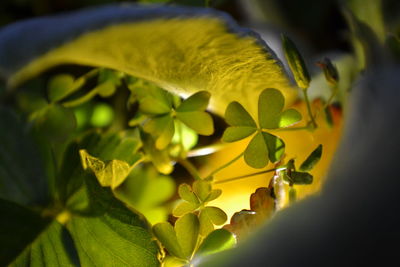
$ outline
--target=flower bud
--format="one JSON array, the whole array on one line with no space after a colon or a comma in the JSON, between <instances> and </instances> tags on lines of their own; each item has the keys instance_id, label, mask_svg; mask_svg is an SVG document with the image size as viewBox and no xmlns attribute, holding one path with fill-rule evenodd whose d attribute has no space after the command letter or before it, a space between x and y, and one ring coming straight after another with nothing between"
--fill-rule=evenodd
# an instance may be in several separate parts
<instances>
[{"instance_id":1,"label":"flower bud","mask_svg":"<svg viewBox=\"0 0 400 267\"><path fill-rule=\"evenodd\" d=\"M329 58L324 58L323 61L319 62L317 62L317 65L322 68L323 71L326 79L329 84L333 86L336 86L339 80L339 75L338 71L336 67L331 61Z\"/></svg>"},{"instance_id":2,"label":"flower bud","mask_svg":"<svg viewBox=\"0 0 400 267\"><path fill-rule=\"evenodd\" d=\"M297 48L293 42L286 36L282 34L282 40L283 48L286 59L293 74L295 80L298 86L304 90L308 88L311 79L303 59Z\"/></svg>"}]
</instances>

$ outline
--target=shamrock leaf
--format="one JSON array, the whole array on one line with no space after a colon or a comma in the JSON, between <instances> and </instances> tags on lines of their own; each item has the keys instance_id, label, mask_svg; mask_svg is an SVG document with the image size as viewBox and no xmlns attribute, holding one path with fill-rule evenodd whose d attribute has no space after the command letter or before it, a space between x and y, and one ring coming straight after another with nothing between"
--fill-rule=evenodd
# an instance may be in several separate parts
<instances>
[{"instance_id":1,"label":"shamrock leaf","mask_svg":"<svg viewBox=\"0 0 400 267\"><path fill-rule=\"evenodd\" d=\"M240 103L236 102L231 102L228 106L225 112L225 118L226 122L230 125L225 131L222 138L223 142L232 142L240 140L249 136L257 130L257 126L255 122L248 112L244 108Z\"/></svg>"},{"instance_id":2,"label":"shamrock leaf","mask_svg":"<svg viewBox=\"0 0 400 267\"><path fill-rule=\"evenodd\" d=\"M171 142L174 136L177 122L181 122L197 133L203 135L211 135L214 131L213 121L211 116L203 110L207 108L210 97L210 93L203 91L194 94L182 102L178 104L178 107L174 110L173 102L172 96L163 89L151 87L153 94L147 95L146 93L142 98L139 93L140 111L151 116L145 124L143 128L147 133L151 133L156 139L156 148L161 150L167 147Z\"/></svg>"},{"instance_id":3,"label":"shamrock leaf","mask_svg":"<svg viewBox=\"0 0 400 267\"><path fill-rule=\"evenodd\" d=\"M196 253L196 257L199 257L209 255L223 251L232 248L236 245L236 240L235 235L225 229L218 229L213 231L204 239Z\"/></svg>"},{"instance_id":4,"label":"shamrock leaf","mask_svg":"<svg viewBox=\"0 0 400 267\"><path fill-rule=\"evenodd\" d=\"M256 133L251 140L244 152L244 159L247 164L254 168L264 168L270 161L274 163L280 160L284 154L285 146L283 140L265 131L268 129L276 129L290 126L301 120L301 115L297 110L291 109L283 110L285 103L283 95L279 90L273 89L266 89L259 95L258 108L258 115L259 127L256 122L240 103L236 102L229 103L225 113L226 122L230 125L224 132L222 140L226 142L232 142L240 140Z\"/></svg>"},{"instance_id":5,"label":"shamrock leaf","mask_svg":"<svg viewBox=\"0 0 400 267\"><path fill-rule=\"evenodd\" d=\"M154 234L161 243L171 255L181 259L188 260L190 259L196 246L198 237L199 229L199 222L197 216L189 213L183 216L177 220L174 227L170 223L166 222L159 223L153 226L153 230Z\"/></svg>"},{"instance_id":6,"label":"shamrock leaf","mask_svg":"<svg viewBox=\"0 0 400 267\"><path fill-rule=\"evenodd\" d=\"M282 111L285 105L285 101L284 97L280 91L275 89L270 88L265 90L261 93L259 97L258 108L258 113L260 128L265 129L275 129L288 127L300 121L302 117L300 113L296 110L292 109L285 110L283 113Z\"/></svg>"}]
</instances>

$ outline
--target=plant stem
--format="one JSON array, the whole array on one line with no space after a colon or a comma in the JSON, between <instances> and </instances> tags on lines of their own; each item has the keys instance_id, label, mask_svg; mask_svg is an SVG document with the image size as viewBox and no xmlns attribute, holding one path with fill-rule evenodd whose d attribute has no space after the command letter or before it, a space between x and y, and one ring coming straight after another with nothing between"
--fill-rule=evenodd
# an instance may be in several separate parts
<instances>
[{"instance_id":1,"label":"plant stem","mask_svg":"<svg viewBox=\"0 0 400 267\"><path fill-rule=\"evenodd\" d=\"M84 103L94 97L97 93L97 89L95 87L94 89L87 93L81 97L77 98L77 99L66 102L65 101L62 105L65 107L74 107Z\"/></svg>"},{"instance_id":2,"label":"plant stem","mask_svg":"<svg viewBox=\"0 0 400 267\"><path fill-rule=\"evenodd\" d=\"M211 0L205 0L205 7L210 7L210 4Z\"/></svg>"},{"instance_id":3,"label":"plant stem","mask_svg":"<svg viewBox=\"0 0 400 267\"><path fill-rule=\"evenodd\" d=\"M219 184L233 181L246 178L253 176L254 176L267 173L276 171L277 170L275 167L274 169L270 169L263 171L258 172L244 175L230 178L225 179L213 182L215 183L213 184Z\"/></svg>"},{"instance_id":4,"label":"plant stem","mask_svg":"<svg viewBox=\"0 0 400 267\"><path fill-rule=\"evenodd\" d=\"M177 159L176 159L178 163L184 167L190 174L195 180L200 180L201 178L196 168L189 160L183 158L179 158Z\"/></svg>"},{"instance_id":5,"label":"plant stem","mask_svg":"<svg viewBox=\"0 0 400 267\"><path fill-rule=\"evenodd\" d=\"M311 123L314 129L317 128L317 124L316 123L313 114L312 116L312 112L310 102L308 96L307 91L306 89L302 89L303 95L306 103L308 114L310 118Z\"/></svg>"},{"instance_id":6,"label":"plant stem","mask_svg":"<svg viewBox=\"0 0 400 267\"><path fill-rule=\"evenodd\" d=\"M338 87L336 84L332 89L332 93L331 95L325 104L322 109L323 110L329 106L336 95L338 91Z\"/></svg>"},{"instance_id":7,"label":"plant stem","mask_svg":"<svg viewBox=\"0 0 400 267\"><path fill-rule=\"evenodd\" d=\"M244 155L244 152L243 152L228 162L221 166L216 169L209 174L205 179L211 178L217 173L225 168L229 166L235 162L239 159Z\"/></svg>"}]
</instances>

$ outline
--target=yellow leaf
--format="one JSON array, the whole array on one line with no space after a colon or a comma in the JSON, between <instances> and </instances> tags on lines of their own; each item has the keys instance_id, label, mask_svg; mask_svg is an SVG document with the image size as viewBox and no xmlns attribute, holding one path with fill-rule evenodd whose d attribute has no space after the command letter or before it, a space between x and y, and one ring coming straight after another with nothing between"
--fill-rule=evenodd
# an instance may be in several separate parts
<instances>
[{"instance_id":1,"label":"yellow leaf","mask_svg":"<svg viewBox=\"0 0 400 267\"><path fill-rule=\"evenodd\" d=\"M111 189L117 188L128 176L132 168L129 164L123 161L119 160L112 160L106 163L95 157L94 157L87 153L87 151L83 149L79 151L83 168L91 170L95 175L99 182L101 186L106 187L111 187Z\"/></svg>"},{"instance_id":2,"label":"yellow leaf","mask_svg":"<svg viewBox=\"0 0 400 267\"><path fill-rule=\"evenodd\" d=\"M224 13L210 9L166 7L159 8L130 5L122 6L110 6L82 11L61 16L23 22L6 28L0 32L0 75L7 79L9 86L16 86L48 69L61 64L76 64L112 68L155 83L165 89L187 96L201 90L208 90L211 94L211 109L222 115L227 105L232 101L240 101L247 110L256 117L257 96L264 88L277 88L284 94L289 106L298 94L292 88L280 61L261 38L249 30L240 27ZM38 27L47 34L37 36Z\"/></svg>"}]
</instances>

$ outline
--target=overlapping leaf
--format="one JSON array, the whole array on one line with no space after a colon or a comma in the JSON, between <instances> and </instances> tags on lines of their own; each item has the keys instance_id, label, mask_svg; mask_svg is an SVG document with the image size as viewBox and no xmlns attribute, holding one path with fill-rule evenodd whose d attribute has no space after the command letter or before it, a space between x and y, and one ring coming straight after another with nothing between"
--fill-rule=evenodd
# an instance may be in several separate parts
<instances>
[{"instance_id":1,"label":"overlapping leaf","mask_svg":"<svg viewBox=\"0 0 400 267\"><path fill-rule=\"evenodd\" d=\"M222 140L226 142L232 142L240 140L256 133L252 138L247 147L244 153L244 159L249 166L256 168L262 168L266 166L269 161L276 162L280 160L284 154L285 146L284 142L280 138L265 131L265 130L283 128L291 126L301 120L301 115L296 109L289 109L282 111L285 105L285 101L284 97L280 91L275 89L266 89L260 94L258 104L258 127L255 121L239 102L233 102L229 104L226 110L225 115L226 122L230 125L225 131L223 135Z\"/></svg>"},{"instance_id":2,"label":"overlapping leaf","mask_svg":"<svg viewBox=\"0 0 400 267\"><path fill-rule=\"evenodd\" d=\"M143 130L155 137L156 139L155 145L157 149L162 150L170 144L175 134L176 123L182 123L199 134L204 135L211 135L214 130L212 117L205 110L208 105L210 97L209 93L205 91L201 91L194 94L180 103L175 107L172 96L168 93L160 88L154 87L149 87L152 93L148 95L142 92L138 94L140 106L140 111L150 116L149 120L144 125Z\"/></svg>"}]
</instances>

